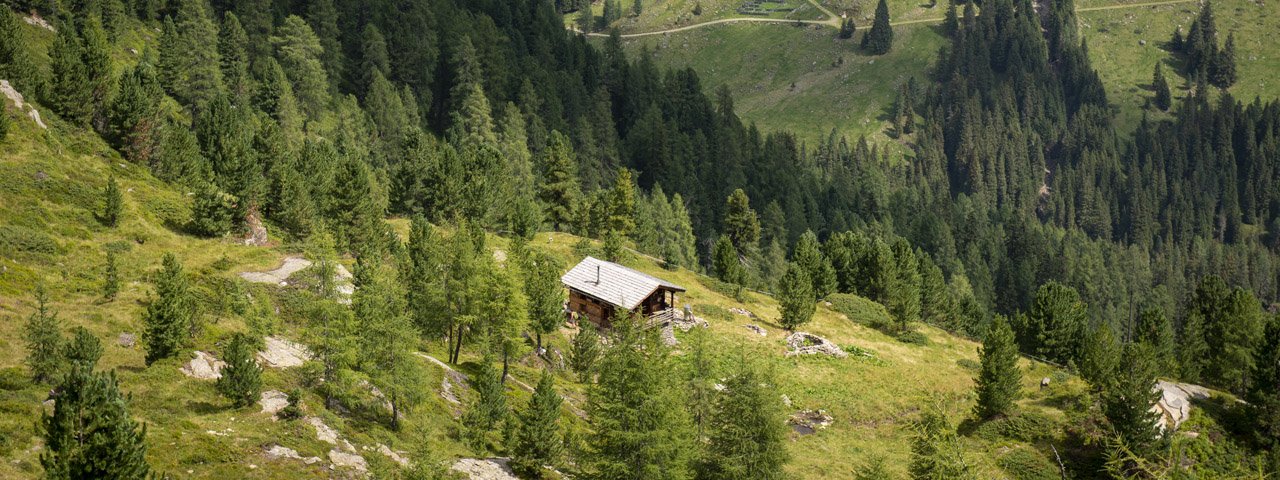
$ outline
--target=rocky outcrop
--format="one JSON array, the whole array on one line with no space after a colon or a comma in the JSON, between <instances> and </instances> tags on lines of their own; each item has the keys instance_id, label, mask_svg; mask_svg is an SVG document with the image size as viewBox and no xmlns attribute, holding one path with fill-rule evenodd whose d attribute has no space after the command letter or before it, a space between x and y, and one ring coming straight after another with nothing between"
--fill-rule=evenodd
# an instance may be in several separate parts
<instances>
[{"instance_id":1,"label":"rocky outcrop","mask_svg":"<svg viewBox=\"0 0 1280 480\"><path fill-rule=\"evenodd\" d=\"M42 120L38 110L32 105L26 103L22 94L12 87L8 80L0 80L0 94L2 94L14 103L18 111L25 113L29 117L42 129L48 128Z\"/></svg>"},{"instance_id":2,"label":"rocky outcrop","mask_svg":"<svg viewBox=\"0 0 1280 480\"><path fill-rule=\"evenodd\" d=\"M785 355L788 357L799 355L811 355L820 354L843 358L847 357L847 352L825 338L805 332L795 332L787 337L786 341L788 346L788 350Z\"/></svg>"},{"instance_id":3,"label":"rocky outcrop","mask_svg":"<svg viewBox=\"0 0 1280 480\"><path fill-rule=\"evenodd\" d=\"M459 459L451 466L451 470L465 474L471 480L519 480L509 466L509 459L500 457L487 459L465 458Z\"/></svg>"},{"instance_id":4,"label":"rocky outcrop","mask_svg":"<svg viewBox=\"0 0 1280 480\"><path fill-rule=\"evenodd\" d=\"M264 337L264 349L257 354L258 358L268 367L277 368L288 368L300 366L312 358L312 354L306 346L275 336Z\"/></svg>"},{"instance_id":5,"label":"rocky outcrop","mask_svg":"<svg viewBox=\"0 0 1280 480\"><path fill-rule=\"evenodd\" d=\"M136 344L137 340L136 335L129 333L122 333L118 336L117 343L120 347L127 348L132 348Z\"/></svg>"},{"instance_id":6,"label":"rocky outcrop","mask_svg":"<svg viewBox=\"0 0 1280 480\"><path fill-rule=\"evenodd\" d=\"M803 435L811 434L821 429L825 429L833 423L833 418L823 410L802 410L794 414L788 419L787 423L792 426L793 430Z\"/></svg>"},{"instance_id":7,"label":"rocky outcrop","mask_svg":"<svg viewBox=\"0 0 1280 480\"><path fill-rule=\"evenodd\" d=\"M289 404L289 398L286 394L277 390L269 390L261 393L259 403L262 408L261 412L272 416L273 420L277 418L276 415Z\"/></svg>"},{"instance_id":8,"label":"rocky outcrop","mask_svg":"<svg viewBox=\"0 0 1280 480\"><path fill-rule=\"evenodd\" d=\"M203 380L215 380L221 377L220 370L227 365L226 363L217 359L211 354L201 351L195 351L193 354L194 358L180 368L181 372L186 376Z\"/></svg>"},{"instance_id":9,"label":"rocky outcrop","mask_svg":"<svg viewBox=\"0 0 1280 480\"><path fill-rule=\"evenodd\" d=\"M1170 429L1176 429L1189 417L1193 400L1204 400L1210 397L1210 391L1202 386L1184 383L1171 382L1160 380L1154 389L1161 392L1161 399L1151 409L1161 414L1157 423L1162 431Z\"/></svg>"},{"instance_id":10,"label":"rocky outcrop","mask_svg":"<svg viewBox=\"0 0 1280 480\"><path fill-rule=\"evenodd\" d=\"M299 460L308 465L321 461L320 457L302 457L296 450L279 445L273 445L265 450L264 454L267 458L275 460L282 459L290 459Z\"/></svg>"}]
</instances>

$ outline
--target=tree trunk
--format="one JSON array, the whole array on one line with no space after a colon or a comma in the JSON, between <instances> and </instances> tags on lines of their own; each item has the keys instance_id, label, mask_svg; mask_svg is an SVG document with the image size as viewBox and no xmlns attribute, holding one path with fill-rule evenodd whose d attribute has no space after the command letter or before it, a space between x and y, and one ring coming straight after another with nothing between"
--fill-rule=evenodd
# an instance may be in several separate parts
<instances>
[{"instance_id":1,"label":"tree trunk","mask_svg":"<svg viewBox=\"0 0 1280 480\"><path fill-rule=\"evenodd\" d=\"M451 363L457 364L460 354L463 338L463 325L459 325L456 336L454 349L452 354Z\"/></svg>"},{"instance_id":2,"label":"tree trunk","mask_svg":"<svg viewBox=\"0 0 1280 480\"><path fill-rule=\"evenodd\" d=\"M507 378L508 373L509 361L509 356L508 351L504 346L503 353L503 365L501 378L501 384L505 386L505 382Z\"/></svg>"}]
</instances>

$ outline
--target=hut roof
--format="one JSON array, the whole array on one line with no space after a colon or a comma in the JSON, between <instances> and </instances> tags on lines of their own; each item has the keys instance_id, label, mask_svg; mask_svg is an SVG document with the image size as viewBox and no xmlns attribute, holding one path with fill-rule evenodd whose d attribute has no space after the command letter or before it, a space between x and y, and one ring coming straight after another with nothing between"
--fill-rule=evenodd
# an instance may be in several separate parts
<instances>
[{"instance_id":1,"label":"hut roof","mask_svg":"<svg viewBox=\"0 0 1280 480\"><path fill-rule=\"evenodd\" d=\"M659 288L683 292L684 288L653 276L610 262L588 256L561 277L561 281L566 287L577 290L597 299L627 310L632 310Z\"/></svg>"}]
</instances>

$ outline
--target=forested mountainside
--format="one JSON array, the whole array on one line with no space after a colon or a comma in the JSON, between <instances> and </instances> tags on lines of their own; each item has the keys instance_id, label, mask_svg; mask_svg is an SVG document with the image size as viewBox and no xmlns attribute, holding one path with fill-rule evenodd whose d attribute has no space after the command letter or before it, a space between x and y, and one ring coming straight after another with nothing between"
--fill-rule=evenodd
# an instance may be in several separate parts
<instances>
[{"instance_id":1,"label":"forested mountainside","mask_svg":"<svg viewBox=\"0 0 1280 480\"><path fill-rule=\"evenodd\" d=\"M554 319L560 291L482 262L486 230L523 246L541 232L565 232L584 238L577 250L622 259L628 246L672 268L710 273L707 283L742 300L756 291L775 294L786 330L805 324L819 299L863 297L884 306L890 334L910 344L918 322L986 341L978 394L983 419L1007 415L1018 383L1005 381L1020 352L1078 374L1090 385L1063 426L1073 475L1226 477L1275 470L1280 462L1280 345L1280 103L1231 97L1236 65L1232 34L1218 33L1211 3L1204 3L1194 23L1167 43L1171 62L1188 80L1176 102L1160 68L1153 74L1150 114L1131 136L1116 129L1114 112L1079 34L1072 0L952 3L942 28L947 40L930 69L902 86L893 110L894 146L832 135L814 145L740 121L728 88L703 85L694 69L661 70L645 52L628 57L616 30L599 48L565 25L581 3L540 0L333 1L86 0L60 2L5 1L0 14L0 77L45 111L50 130L31 128L17 113L0 115L0 142L18 144L5 155L90 153L144 169L184 205L147 220L187 239L259 238L264 221L273 238L326 266L336 254L352 259L356 296L350 309L331 301L330 273L320 273L319 301L285 316L403 317L405 322L376 326L381 339L447 340L448 361L457 364L466 347L483 353L481 379L509 366L524 326L513 312L529 309ZM657 478L649 466L670 467L669 478L780 478L784 458L770 450L780 433L762 427L761 451L732 450L751 441L706 434L712 453L677 454L646 443L677 427L661 423L636 445L604 424L591 425L602 450L561 465L590 478ZM1189 466L1171 440L1153 433L1151 386L1158 377L1208 385L1247 400L1220 420L1227 437ZM347 360L328 323L320 331L324 380L335 381L347 370L367 373L399 406L422 393L378 375L398 375L408 346L366 338L365 350L381 352L375 360ZM27 214L8 206L14 221L1 242L25 276L3 284L6 295L29 297L57 262ZM167 257L144 319L191 322L179 259ZM172 326L148 331L147 364L177 355L197 333ZM33 363L37 382L54 382L65 368L74 385L110 384L88 369ZM103 188L104 208L91 219L113 229L121 212L122 188L111 178ZM31 350L57 357L43 308L32 319ZM942 458L958 445L946 419L928 415L921 424L936 430ZM936 469L911 464L915 478L957 478L943 458ZM485 403L468 426L496 426L501 408ZM616 351L605 363L626 372L648 359ZM258 345L238 336L225 349L242 363ZM892 43L886 9L874 48ZM521 265L554 283L533 253ZM621 345L649 345L645 334L622 333ZM480 384L482 400L501 398L502 386ZM602 375L598 382L624 392L627 379ZM748 371L730 385L745 392L758 372ZM492 439L466 439L478 455L490 450ZM761 460L747 472L730 467L739 457ZM129 426L112 443L140 443ZM616 459L630 448L643 448L646 459ZM137 473L139 457L129 457L121 478ZM655 380L654 391L681 389ZM532 333L558 332L552 321ZM43 468L66 467L55 455Z\"/></svg>"}]
</instances>

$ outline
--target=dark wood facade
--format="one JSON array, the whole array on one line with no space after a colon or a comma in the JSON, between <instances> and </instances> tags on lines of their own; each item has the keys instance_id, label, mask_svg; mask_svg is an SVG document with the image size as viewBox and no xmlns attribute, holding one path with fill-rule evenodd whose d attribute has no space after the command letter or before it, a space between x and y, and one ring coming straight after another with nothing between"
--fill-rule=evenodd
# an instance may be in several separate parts
<instances>
[{"instance_id":1,"label":"dark wood facade","mask_svg":"<svg viewBox=\"0 0 1280 480\"><path fill-rule=\"evenodd\" d=\"M579 319L585 319L602 328L610 328L616 311L619 307L612 303L598 299L577 289L569 288L569 294L568 305L569 311L577 315ZM642 317L647 317L664 312L673 307L676 301L675 295L677 290L659 287L640 303L632 312Z\"/></svg>"}]
</instances>

